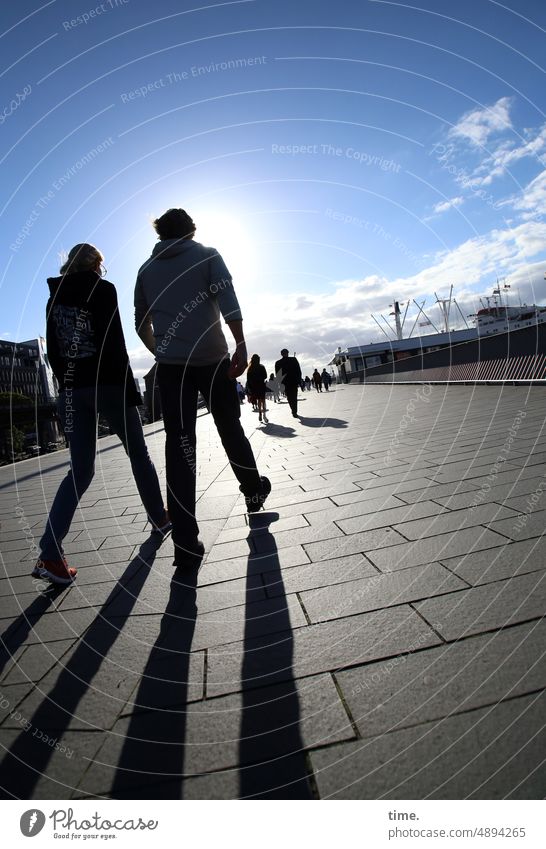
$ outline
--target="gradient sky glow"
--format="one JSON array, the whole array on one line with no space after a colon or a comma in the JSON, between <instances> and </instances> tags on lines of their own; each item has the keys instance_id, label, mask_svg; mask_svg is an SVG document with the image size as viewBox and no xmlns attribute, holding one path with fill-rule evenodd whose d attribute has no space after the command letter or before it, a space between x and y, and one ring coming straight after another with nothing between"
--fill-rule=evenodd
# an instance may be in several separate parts
<instances>
[{"instance_id":1,"label":"gradient sky glow","mask_svg":"<svg viewBox=\"0 0 546 849\"><path fill-rule=\"evenodd\" d=\"M219 248L232 272L243 311L249 348L270 365L284 346L298 353L306 369L326 365L336 347L365 343L382 337L370 314L390 313L389 303L447 295L451 283L465 315L476 311L479 295L490 294L497 277L509 281L511 301L545 302L546 240L546 130L544 73L546 6L542 0L459 0L420 0L419 5L375 0L326 2L253 0L202 5L172 0L102 0L52 0L43 4L23 0L0 11L0 99L2 254L0 338L22 340L45 334L46 277L57 274L61 254L77 242L91 241L104 252L109 278L118 288L123 324L135 374L140 377L153 362L133 330L132 298L136 272L156 241L149 220L171 206L185 206L197 222L197 239Z\"/></svg>"}]
</instances>

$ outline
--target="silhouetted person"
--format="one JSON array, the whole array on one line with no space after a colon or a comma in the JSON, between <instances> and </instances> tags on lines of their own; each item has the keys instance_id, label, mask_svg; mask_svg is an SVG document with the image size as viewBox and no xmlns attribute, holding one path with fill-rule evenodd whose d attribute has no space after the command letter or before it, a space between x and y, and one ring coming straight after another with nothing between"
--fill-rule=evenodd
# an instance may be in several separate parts
<instances>
[{"instance_id":1,"label":"silhouetted person","mask_svg":"<svg viewBox=\"0 0 546 849\"><path fill-rule=\"evenodd\" d=\"M280 390L279 383L274 374L272 372L266 385L269 390L273 396L274 403L280 402Z\"/></svg>"},{"instance_id":2,"label":"silhouetted person","mask_svg":"<svg viewBox=\"0 0 546 849\"><path fill-rule=\"evenodd\" d=\"M275 363L275 370L277 378L284 386L286 396L292 412L293 417L297 417L297 393L301 378L301 369L298 360L294 357L288 357L288 349L281 349L281 356L282 358Z\"/></svg>"},{"instance_id":3,"label":"silhouetted person","mask_svg":"<svg viewBox=\"0 0 546 849\"><path fill-rule=\"evenodd\" d=\"M267 372L265 368L260 362L260 358L258 354L254 354L251 358L250 364L247 373L247 381L251 394L255 399L258 410L260 422L264 421L267 425L266 409L265 402Z\"/></svg>"},{"instance_id":4,"label":"silhouetted person","mask_svg":"<svg viewBox=\"0 0 546 849\"><path fill-rule=\"evenodd\" d=\"M315 369L313 373L313 382L315 386L316 391L318 392L322 392L322 381L321 376L317 369Z\"/></svg>"},{"instance_id":5,"label":"silhouetted person","mask_svg":"<svg viewBox=\"0 0 546 849\"><path fill-rule=\"evenodd\" d=\"M310 392L311 384L311 378L310 380L309 376L306 376L304 380L305 386L308 392L309 390Z\"/></svg>"},{"instance_id":6,"label":"silhouetted person","mask_svg":"<svg viewBox=\"0 0 546 849\"><path fill-rule=\"evenodd\" d=\"M172 522L175 551L174 567L183 569L198 565L204 554L204 547L198 536L199 529L195 516L196 484L196 430L197 396L200 390L213 417L225 450L246 502L248 512L257 512L272 488L268 479L259 475L251 446L240 424L240 407L235 380L247 368L247 353L240 310L230 274L222 258L216 250L194 241L196 225L183 209L170 209L153 223L160 240L149 258L139 271L135 291L135 322L138 334L157 360L157 375L166 434L166 466L169 510ZM230 360L227 343L221 328L221 315L225 319L235 342L235 352Z\"/></svg>"},{"instance_id":7,"label":"silhouetted person","mask_svg":"<svg viewBox=\"0 0 546 849\"><path fill-rule=\"evenodd\" d=\"M327 392L329 391L329 387L331 383L331 378L330 374L325 370L327 369L323 369L321 376L322 382Z\"/></svg>"}]
</instances>

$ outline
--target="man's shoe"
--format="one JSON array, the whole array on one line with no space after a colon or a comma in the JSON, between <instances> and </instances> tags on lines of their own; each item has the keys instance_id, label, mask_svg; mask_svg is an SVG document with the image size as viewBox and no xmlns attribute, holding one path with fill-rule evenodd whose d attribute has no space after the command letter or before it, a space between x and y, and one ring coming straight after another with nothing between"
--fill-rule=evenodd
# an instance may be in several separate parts
<instances>
[{"instance_id":1,"label":"man's shoe","mask_svg":"<svg viewBox=\"0 0 546 849\"><path fill-rule=\"evenodd\" d=\"M74 580L77 573L77 569L68 567L66 558L55 560L38 560L32 572L32 577L46 579L56 584L65 585L71 584Z\"/></svg>"},{"instance_id":2,"label":"man's shoe","mask_svg":"<svg viewBox=\"0 0 546 849\"><path fill-rule=\"evenodd\" d=\"M251 495L244 495L248 513L254 513L259 511L263 507L264 503L271 491L271 484L268 478L262 476L260 479L260 486L257 492L256 492Z\"/></svg>"},{"instance_id":3,"label":"man's shoe","mask_svg":"<svg viewBox=\"0 0 546 849\"><path fill-rule=\"evenodd\" d=\"M199 539L191 547L185 548L179 548L175 547L175 559L173 563L174 570L185 570L194 568L199 566L205 554L205 548L203 543Z\"/></svg>"}]
</instances>

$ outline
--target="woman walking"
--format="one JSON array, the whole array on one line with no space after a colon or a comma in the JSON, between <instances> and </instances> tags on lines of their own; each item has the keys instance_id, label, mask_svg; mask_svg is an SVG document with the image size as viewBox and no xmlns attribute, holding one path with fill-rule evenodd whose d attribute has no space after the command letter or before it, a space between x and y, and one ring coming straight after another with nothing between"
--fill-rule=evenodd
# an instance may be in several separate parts
<instances>
[{"instance_id":1,"label":"woman walking","mask_svg":"<svg viewBox=\"0 0 546 849\"><path fill-rule=\"evenodd\" d=\"M267 382L266 386L271 393L273 397L274 403L280 403L280 387L279 382L276 377L274 373L271 373Z\"/></svg>"},{"instance_id":2,"label":"woman walking","mask_svg":"<svg viewBox=\"0 0 546 849\"><path fill-rule=\"evenodd\" d=\"M255 354L251 358L250 364L247 373L247 383L250 391L257 404L260 422L268 423L265 401L267 373L265 367L261 365L259 355Z\"/></svg>"},{"instance_id":3,"label":"woman walking","mask_svg":"<svg viewBox=\"0 0 546 849\"><path fill-rule=\"evenodd\" d=\"M141 402L129 363L114 285L103 279L103 256L94 245L84 243L73 246L61 270L61 276L48 279L50 295L47 305L47 353L59 387L58 411L70 449L71 467L57 491L40 544L40 557L32 574L59 584L69 584L74 580L77 570L68 566L62 543L69 529L78 504L94 477L98 414L103 415L122 442L127 453L138 490L154 532L164 534L172 528L164 504L155 468L149 456L137 407Z\"/></svg>"}]
</instances>

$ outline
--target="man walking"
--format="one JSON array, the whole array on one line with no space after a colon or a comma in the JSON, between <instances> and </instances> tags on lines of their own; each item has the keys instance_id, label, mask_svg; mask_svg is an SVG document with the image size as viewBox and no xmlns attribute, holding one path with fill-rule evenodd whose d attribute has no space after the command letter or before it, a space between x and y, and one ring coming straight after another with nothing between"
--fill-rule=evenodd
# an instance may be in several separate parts
<instances>
[{"instance_id":1,"label":"man walking","mask_svg":"<svg viewBox=\"0 0 546 849\"><path fill-rule=\"evenodd\" d=\"M138 334L157 360L157 376L166 434L166 465L169 514L172 522L175 551L174 567L184 570L199 564L204 554L204 546L198 538L199 529L195 516L196 481L196 429L197 397L200 390L212 415L233 471L238 480L249 512L255 512L260 509L271 490L270 480L259 475L251 446L240 425L240 407L235 380L247 368L247 353L242 324L242 316L229 272L217 251L194 241L196 225L183 209L170 209L153 223L159 239L149 259L138 272L135 294L135 323ZM221 314L230 329L236 348L231 360L221 325Z\"/></svg>"},{"instance_id":2,"label":"man walking","mask_svg":"<svg viewBox=\"0 0 546 849\"><path fill-rule=\"evenodd\" d=\"M292 412L293 417L297 417L297 394L301 379L301 369L298 360L294 357L289 357L287 348L280 351L282 358L275 363L275 371L278 381L284 385L286 396Z\"/></svg>"},{"instance_id":3,"label":"man walking","mask_svg":"<svg viewBox=\"0 0 546 849\"><path fill-rule=\"evenodd\" d=\"M329 387L331 383L331 377L329 373L327 372L325 368L324 368L321 374L321 376L322 382L327 392L329 391Z\"/></svg>"}]
</instances>

